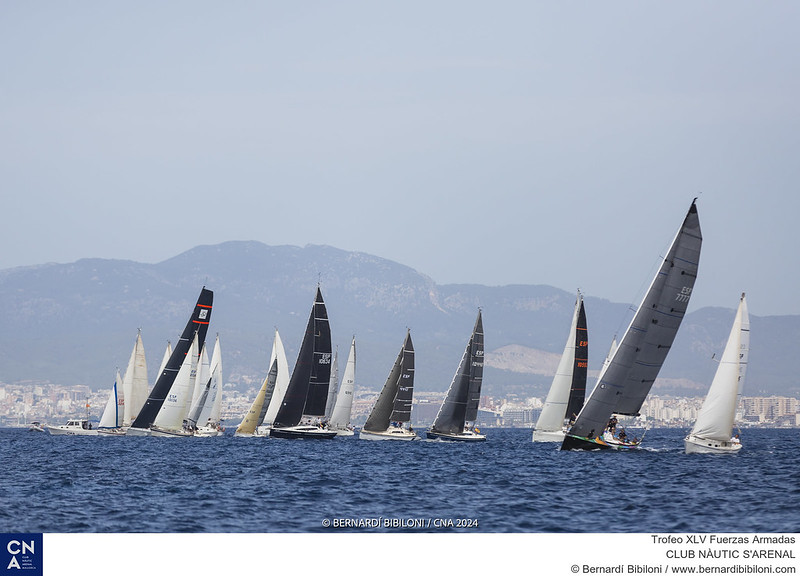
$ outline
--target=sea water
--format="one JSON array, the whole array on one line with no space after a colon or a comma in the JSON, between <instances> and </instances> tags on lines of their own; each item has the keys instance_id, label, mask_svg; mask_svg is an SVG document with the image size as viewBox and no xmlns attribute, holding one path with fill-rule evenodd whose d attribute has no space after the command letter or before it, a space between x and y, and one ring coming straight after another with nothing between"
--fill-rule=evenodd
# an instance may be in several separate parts
<instances>
[{"instance_id":1,"label":"sea water","mask_svg":"<svg viewBox=\"0 0 800 576\"><path fill-rule=\"evenodd\" d=\"M687 430L650 429L640 451L562 452L552 443L531 443L529 429L487 429L485 443L468 444L421 440L413 442L371 442L352 437L329 440L287 440L225 436L214 438L179 438L54 436L22 429L1 429L0 434L0 525L3 532L206 532L221 533L329 532L800 532L800 430L745 429L742 434L744 449L737 455L684 455L683 438Z\"/></svg>"}]
</instances>

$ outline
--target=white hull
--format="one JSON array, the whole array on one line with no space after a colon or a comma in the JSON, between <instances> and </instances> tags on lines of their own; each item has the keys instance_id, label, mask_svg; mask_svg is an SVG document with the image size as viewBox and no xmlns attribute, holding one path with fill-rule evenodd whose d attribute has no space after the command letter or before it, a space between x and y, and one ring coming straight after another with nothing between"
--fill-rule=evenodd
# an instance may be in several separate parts
<instances>
[{"instance_id":1,"label":"white hull","mask_svg":"<svg viewBox=\"0 0 800 576\"><path fill-rule=\"evenodd\" d=\"M731 454L736 453L741 450L742 446L740 442L723 441L701 438L697 436L689 435L684 439L685 447L685 453L689 454L693 453L706 454Z\"/></svg>"},{"instance_id":2,"label":"white hull","mask_svg":"<svg viewBox=\"0 0 800 576\"><path fill-rule=\"evenodd\" d=\"M466 430L460 433L450 434L445 433L428 431L427 434L429 440L451 441L462 442L481 442L486 440L486 436L475 432L471 430Z\"/></svg>"},{"instance_id":3,"label":"white hull","mask_svg":"<svg viewBox=\"0 0 800 576\"><path fill-rule=\"evenodd\" d=\"M362 429L359 434L359 439L370 440L389 440L410 441L418 439L417 435L415 433L403 428L392 427L382 432L370 432Z\"/></svg>"},{"instance_id":4,"label":"white hull","mask_svg":"<svg viewBox=\"0 0 800 576\"><path fill-rule=\"evenodd\" d=\"M350 429L346 429L342 430L336 430L337 434L337 436L354 436L355 432L354 430Z\"/></svg>"},{"instance_id":5,"label":"white hull","mask_svg":"<svg viewBox=\"0 0 800 576\"><path fill-rule=\"evenodd\" d=\"M563 442L566 433L562 430L558 431L548 431L534 430L532 434L532 442Z\"/></svg>"},{"instance_id":6,"label":"white hull","mask_svg":"<svg viewBox=\"0 0 800 576\"><path fill-rule=\"evenodd\" d=\"M223 434L220 430L212 428L207 429L199 428L194 432L194 436L199 437L213 437L220 436Z\"/></svg>"},{"instance_id":7,"label":"white hull","mask_svg":"<svg viewBox=\"0 0 800 576\"><path fill-rule=\"evenodd\" d=\"M98 435L105 436L122 436L126 435L125 429L121 428L107 428L103 429L97 429Z\"/></svg>"},{"instance_id":8,"label":"white hull","mask_svg":"<svg viewBox=\"0 0 800 576\"><path fill-rule=\"evenodd\" d=\"M151 436L151 431L148 429L144 429L138 428L130 427L126 429L126 436Z\"/></svg>"},{"instance_id":9,"label":"white hull","mask_svg":"<svg viewBox=\"0 0 800 576\"><path fill-rule=\"evenodd\" d=\"M72 427L62 426L47 426L47 431L52 435L84 435L88 436L92 435L97 436L97 430L91 430Z\"/></svg>"}]
</instances>

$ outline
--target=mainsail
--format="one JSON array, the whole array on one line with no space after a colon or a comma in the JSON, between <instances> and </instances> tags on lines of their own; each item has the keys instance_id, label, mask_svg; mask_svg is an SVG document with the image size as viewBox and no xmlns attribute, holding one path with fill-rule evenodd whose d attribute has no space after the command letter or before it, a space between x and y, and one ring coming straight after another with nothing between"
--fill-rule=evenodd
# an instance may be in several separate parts
<instances>
[{"instance_id":1,"label":"mainsail","mask_svg":"<svg viewBox=\"0 0 800 576\"><path fill-rule=\"evenodd\" d=\"M117 369L115 381L111 389L109 397L99 422L99 428L103 429L114 428L119 428L123 426L124 398L122 379Z\"/></svg>"},{"instance_id":2,"label":"mainsail","mask_svg":"<svg viewBox=\"0 0 800 576\"><path fill-rule=\"evenodd\" d=\"M564 441L562 448L582 447L575 437L592 438L602 434L612 414L637 415L658 374L671 346L686 311L697 275L702 239L696 206L693 202L662 263L628 328L609 362L601 372L596 385Z\"/></svg>"},{"instance_id":3,"label":"mainsail","mask_svg":"<svg viewBox=\"0 0 800 576\"><path fill-rule=\"evenodd\" d=\"M534 429L533 440L553 441L559 439L558 435L563 436L565 421L573 418L581 410L585 397L587 375L588 351L587 324L583 297L579 292L576 301L566 344L542 410Z\"/></svg>"},{"instance_id":4,"label":"mainsail","mask_svg":"<svg viewBox=\"0 0 800 576\"><path fill-rule=\"evenodd\" d=\"M476 421L482 382L484 355L484 338L481 312L479 311L475 325L460 362L441 407L433 423L431 430L435 433L459 434L464 431L466 422Z\"/></svg>"},{"instance_id":5,"label":"mainsail","mask_svg":"<svg viewBox=\"0 0 800 576\"><path fill-rule=\"evenodd\" d=\"M328 394L326 401L325 416L324 414L325 420L330 420L336 400L339 386L338 361L338 346L333 358L333 363L330 375Z\"/></svg>"},{"instance_id":6,"label":"mainsail","mask_svg":"<svg viewBox=\"0 0 800 576\"><path fill-rule=\"evenodd\" d=\"M740 398L749 355L749 317L744 293L742 294L733 325L720 362L705 400L690 435L703 439L725 442L731 439L736 411Z\"/></svg>"},{"instance_id":7,"label":"mainsail","mask_svg":"<svg viewBox=\"0 0 800 576\"><path fill-rule=\"evenodd\" d=\"M265 401L266 412L262 419L264 425L271 426L279 409L282 404L290 380L288 368L288 363L283 344L277 329L276 329L270 361L269 363L270 367L277 361L277 373L273 392L271 398Z\"/></svg>"},{"instance_id":8,"label":"mainsail","mask_svg":"<svg viewBox=\"0 0 800 576\"><path fill-rule=\"evenodd\" d=\"M354 391L356 360L356 354L355 337L353 337L347 361L343 375L329 423L329 427L332 429L342 430L347 429L350 424Z\"/></svg>"},{"instance_id":9,"label":"mainsail","mask_svg":"<svg viewBox=\"0 0 800 576\"><path fill-rule=\"evenodd\" d=\"M213 292L203 287L192 314L183 331L163 370L161 371L147 400L130 427L141 429L147 429L154 421L170 391L177 375L191 346L196 332L200 347L204 344L211 316L213 300Z\"/></svg>"},{"instance_id":10,"label":"mainsail","mask_svg":"<svg viewBox=\"0 0 800 576\"><path fill-rule=\"evenodd\" d=\"M222 375L222 365L221 348L219 335L217 335L213 352L210 361L210 384L209 397L199 416L198 425L203 426L219 424L221 416L221 408L223 388Z\"/></svg>"},{"instance_id":11,"label":"mainsail","mask_svg":"<svg viewBox=\"0 0 800 576\"><path fill-rule=\"evenodd\" d=\"M330 328L325 305L320 290L318 286L315 301L311 311L295 367L282 403L276 415L273 428L293 427L299 424L303 416L316 417L324 416L330 375L332 353Z\"/></svg>"},{"instance_id":12,"label":"mainsail","mask_svg":"<svg viewBox=\"0 0 800 576\"><path fill-rule=\"evenodd\" d=\"M410 418L414 379L414 350L409 330L407 335L378 398L364 426L364 430L372 432L382 432L388 429L391 422L409 422Z\"/></svg>"}]
</instances>

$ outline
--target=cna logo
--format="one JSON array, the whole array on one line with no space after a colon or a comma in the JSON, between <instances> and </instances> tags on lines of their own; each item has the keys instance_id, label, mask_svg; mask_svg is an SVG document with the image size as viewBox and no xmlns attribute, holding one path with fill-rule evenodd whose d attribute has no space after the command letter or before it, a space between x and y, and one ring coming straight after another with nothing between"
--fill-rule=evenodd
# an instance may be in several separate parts
<instances>
[{"instance_id":1,"label":"cna logo","mask_svg":"<svg viewBox=\"0 0 800 576\"><path fill-rule=\"evenodd\" d=\"M0 536L0 569L4 570L3 574L23 574L27 576L42 576L42 558L43 538L41 533L5 533Z\"/></svg>"}]
</instances>

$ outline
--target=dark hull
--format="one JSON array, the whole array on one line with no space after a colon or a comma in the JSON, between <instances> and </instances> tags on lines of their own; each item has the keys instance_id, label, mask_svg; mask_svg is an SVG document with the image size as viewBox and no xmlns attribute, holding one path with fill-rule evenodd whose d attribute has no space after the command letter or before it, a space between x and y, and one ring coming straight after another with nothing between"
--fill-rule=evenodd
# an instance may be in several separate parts
<instances>
[{"instance_id":1,"label":"dark hull","mask_svg":"<svg viewBox=\"0 0 800 576\"><path fill-rule=\"evenodd\" d=\"M462 442L481 442L486 441L486 436L474 434L472 435L439 433L431 431L427 431L426 434L428 439L435 440Z\"/></svg>"},{"instance_id":2,"label":"dark hull","mask_svg":"<svg viewBox=\"0 0 800 576\"><path fill-rule=\"evenodd\" d=\"M565 437L560 450L601 450L610 449L621 450L638 448L641 442L619 443L618 441L612 442L608 442L600 438L594 438L590 439L578 436L574 436L567 434Z\"/></svg>"},{"instance_id":3,"label":"dark hull","mask_svg":"<svg viewBox=\"0 0 800 576\"><path fill-rule=\"evenodd\" d=\"M337 433L336 431L320 430L316 431L298 430L290 428L273 428L270 432L270 438L299 439L332 439L336 437Z\"/></svg>"}]
</instances>

